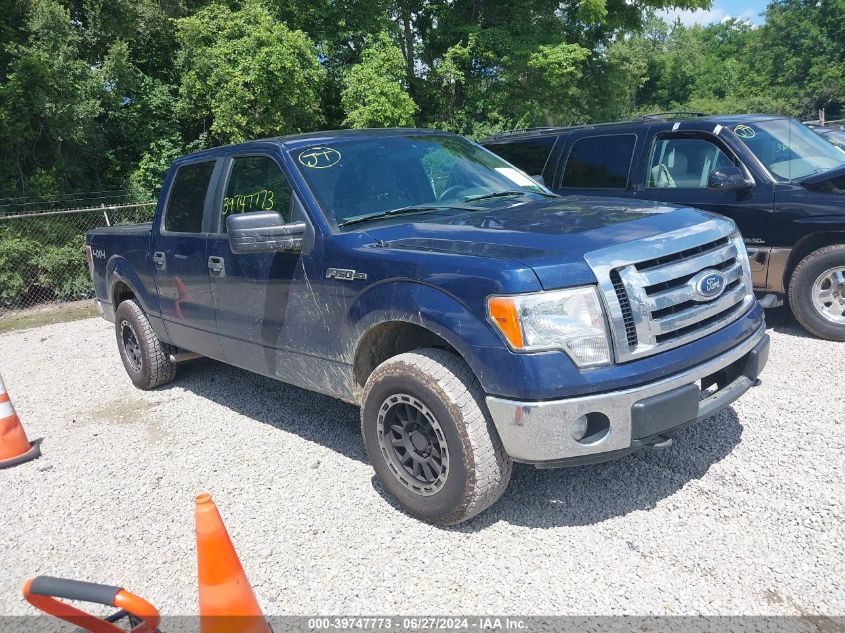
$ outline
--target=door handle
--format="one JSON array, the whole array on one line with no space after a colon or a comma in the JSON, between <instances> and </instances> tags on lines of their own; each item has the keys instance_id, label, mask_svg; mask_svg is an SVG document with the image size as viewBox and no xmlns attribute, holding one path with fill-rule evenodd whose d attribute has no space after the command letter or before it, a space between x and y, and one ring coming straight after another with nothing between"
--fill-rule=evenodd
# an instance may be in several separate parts
<instances>
[{"instance_id":1,"label":"door handle","mask_svg":"<svg viewBox=\"0 0 845 633\"><path fill-rule=\"evenodd\" d=\"M153 253L153 258L156 269L161 270L166 270L166 256L164 252L158 251Z\"/></svg>"},{"instance_id":2,"label":"door handle","mask_svg":"<svg viewBox=\"0 0 845 633\"><path fill-rule=\"evenodd\" d=\"M225 277L225 263L223 257L211 256L208 259L208 268L211 273L219 277Z\"/></svg>"}]
</instances>

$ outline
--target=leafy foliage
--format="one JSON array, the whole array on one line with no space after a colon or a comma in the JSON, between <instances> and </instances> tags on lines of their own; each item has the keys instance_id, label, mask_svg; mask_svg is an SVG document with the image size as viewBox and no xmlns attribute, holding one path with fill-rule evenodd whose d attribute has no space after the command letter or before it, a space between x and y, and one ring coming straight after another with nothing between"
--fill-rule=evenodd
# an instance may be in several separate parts
<instances>
[{"instance_id":1,"label":"leafy foliage","mask_svg":"<svg viewBox=\"0 0 845 633\"><path fill-rule=\"evenodd\" d=\"M315 45L304 32L291 30L283 23L276 21L266 8L253 0L236 12L216 3L178 21L177 38L181 48L176 65L181 75L177 111L187 125L198 133L207 131L209 144L219 144L244 141L250 138L278 135L318 127L323 121L319 108L318 96L324 72L318 61Z\"/></svg>"},{"instance_id":2,"label":"leafy foliage","mask_svg":"<svg viewBox=\"0 0 845 633\"><path fill-rule=\"evenodd\" d=\"M767 7L762 27L737 19L703 27L664 23L654 11L667 8L692 9L709 7L709 0L358 0L0 0L0 144L0 196L48 196L64 192L127 187L152 194L172 156L212 145L324 127L413 125L437 127L477 136L508 128L606 120L649 110L770 111L807 115L822 107L837 113L845 102L845 1L775 0Z\"/></svg>"},{"instance_id":3,"label":"leafy foliage","mask_svg":"<svg viewBox=\"0 0 845 633\"><path fill-rule=\"evenodd\" d=\"M479 137L515 127L578 123L614 119L645 112L678 109L714 112L777 112L814 117L818 108L841 113L845 98L845 0L772 0L761 27L736 19L701 27L669 24L657 17L656 10L708 8L711 0L233 0L0 0L0 199L26 196L47 201L65 193L129 187L144 198L156 195L169 164L176 156L218 144L327 127L430 126ZM62 226L60 221L32 220L26 233L0 222L0 304L7 305L36 290L67 299L89 291L78 227Z\"/></svg>"},{"instance_id":4,"label":"leafy foliage","mask_svg":"<svg viewBox=\"0 0 845 633\"><path fill-rule=\"evenodd\" d=\"M361 62L353 66L348 72L341 98L342 105L346 115L343 124L353 128L390 127L404 127L413 126L417 107L408 92L405 83L405 63L400 49L386 33L380 33L363 49Z\"/></svg>"}]
</instances>

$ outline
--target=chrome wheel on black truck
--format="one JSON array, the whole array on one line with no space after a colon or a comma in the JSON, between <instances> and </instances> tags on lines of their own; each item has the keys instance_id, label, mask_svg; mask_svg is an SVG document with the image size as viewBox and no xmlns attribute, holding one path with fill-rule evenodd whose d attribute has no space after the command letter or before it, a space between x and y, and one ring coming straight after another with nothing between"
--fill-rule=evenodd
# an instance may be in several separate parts
<instances>
[{"instance_id":1,"label":"chrome wheel on black truck","mask_svg":"<svg viewBox=\"0 0 845 633\"><path fill-rule=\"evenodd\" d=\"M410 514L432 523L455 524L473 517L494 503L505 490L510 479L512 466L487 412L481 388L468 366L455 354L441 349L423 349L393 357L379 365L367 381L361 410L363 435L371 463L383 485Z\"/></svg>"},{"instance_id":2,"label":"chrome wheel on black truck","mask_svg":"<svg viewBox=\"0 0 845 633\"><path fill-rule=\"evenodd\" d=\"M811 333L825 339L837 341L845 341L845 245L833 245L816 250L805 257L796 267L792 275L789 288L789 298L790 306L797 320Z\"/></svg>"}]
</instances>

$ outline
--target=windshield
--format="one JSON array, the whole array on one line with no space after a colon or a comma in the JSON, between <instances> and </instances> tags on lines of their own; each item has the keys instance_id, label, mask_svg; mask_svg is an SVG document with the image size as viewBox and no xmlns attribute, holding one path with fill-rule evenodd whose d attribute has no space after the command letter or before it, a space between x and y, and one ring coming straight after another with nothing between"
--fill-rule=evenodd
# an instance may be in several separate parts
<instances>
[{"instance_id":1,"label":"windshield","mask_svg":"<svg viewBox=\"0 0 845 633\"><path fill-rule=\"evenodd\" d=\"M832 130L832 131L821 132L823 138L845 153L845 130Z\"/></svg>"},{"instance_id":2,"label":"windshield","mask_svg":"<svg viewBox=\"0 0 845 633\"><path fill-rule=\"evenodd\" d=\"M386 135L331 142L292 150L291 155L330 221L337 226L373 216L389 215L393 211L416 207L462 206L494 193L503 198L534 192L548 195L548 191L517 169L494 155L459 136L417 135Z\"/></svg>"},{"instance_id":3,"label":"windshield","mask_svg":"<svg viewBox=\"0 0 845 633\"><path fill-rule=\"evenodd\" d=\"M734 125L733 130L765 166L777 177L789 181L796 180L840 166L845 164L845 155L810 129L794 119L782 118Z\"/></svg>"}]
</instances>

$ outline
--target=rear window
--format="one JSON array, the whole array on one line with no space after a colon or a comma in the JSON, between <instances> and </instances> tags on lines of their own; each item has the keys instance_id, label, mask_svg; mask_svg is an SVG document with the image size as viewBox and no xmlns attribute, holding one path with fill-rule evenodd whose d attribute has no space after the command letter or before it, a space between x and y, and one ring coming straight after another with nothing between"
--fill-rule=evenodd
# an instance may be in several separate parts
<instances>
[{"instance_id":1,"label":"rear window","mask_svg":"<svg viewBox=\"0 0 845 633\"><path fill-rule=\"evenodd\" d=\"M216 161L209 161L182 166L178 169L171 190L166 209L164 225L166 231L196 233L201 232L206 193L214 167Z\"/></svg>"},{"instance_id":2,"label":"rear window","mask_svg":"<svg viewBox=\"0 0 845 633\"><path fill-rule=\"evenodd\" d=\"M571 188L623 189L627 187L631 163L637 135L631 134L587 137L577 139L570 150L560 187Z\"/></svg>"},{"instance_id":3,"label":"rear window","mask_svg":"<svg viewBox=\"0 0 845 633\"><path fill-rule=\"evenodd\" d=\"M503 143L495 143L488 146L489 149L531 176L542 175L548 158L557 138L556 136L548 136L521 140L517 142Z\"/></svg>"}]
</instances>

